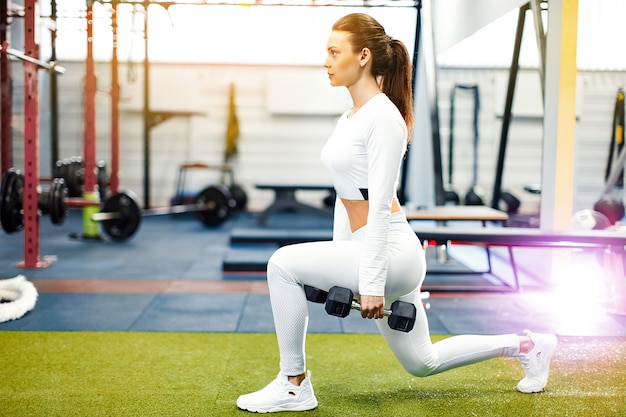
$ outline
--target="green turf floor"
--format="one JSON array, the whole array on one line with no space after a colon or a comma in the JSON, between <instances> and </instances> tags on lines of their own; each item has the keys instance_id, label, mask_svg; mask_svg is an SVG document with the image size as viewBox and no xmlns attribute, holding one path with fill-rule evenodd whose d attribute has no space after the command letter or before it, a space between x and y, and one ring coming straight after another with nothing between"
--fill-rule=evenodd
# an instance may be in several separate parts
<instances>
[{"instance_id":1,"label":"green turf floor","mask_svg":"<svg viewBox=\"0 0 626 417\"><path fill-rule=\"evenodd\" d=\"M2 363L0 387L0 415L5 416L244 416L248 414L236 408L235 401L239 394L259 389L276 376L278 359L275 334L94 332L0 332ZM514 387L523 375L517 359L496 359L427 378L413 378L401 368L379 335L311 334L308 339L308 365L319 402L318 409L298 415L323 416L622 416L626 416L626 338L561 338L547 389L541 394L519 394Z\"/></svg>"}]
</instances>

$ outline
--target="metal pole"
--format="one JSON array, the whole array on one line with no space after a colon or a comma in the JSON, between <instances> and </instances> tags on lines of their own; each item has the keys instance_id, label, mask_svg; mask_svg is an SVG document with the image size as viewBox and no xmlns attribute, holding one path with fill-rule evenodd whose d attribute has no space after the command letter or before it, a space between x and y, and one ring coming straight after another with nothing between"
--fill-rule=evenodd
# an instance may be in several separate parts
<instances>
[{"instance_id":1,"label":"metal pole","mask_svg":"<svg viewBox=\"0 0 626 417\"><path fill-rule=\"evenodd\" d=\"M442 170L441 143L439 128L438 96L437 91L437 76L436 57L434 37L432 0L422 0L422 10L420 22L421 34L421 50L426 67L425 71L427 91L431 118L432 144L435 193L435 199L436 205L443 205L445 201Z\"/></svg>"},{"instance_id":2,"label":"metal pole","mask_svg":"<svg viewBox=\"0 0 626 417\"><path fill-rule=\"evenodd\" d=\"M87 50L84 89L84 172L83 198L98 203L99 199L99 194L97 189L96 166L96 118L95 99L97 87L95 69L95 63L93 51L93 0L87 0ZM97 207L85 207L83 211L83 233L84 237L95 238L99 237L98 226L95 222L91 221L91 215L97 211Z\"/></svg>"},{"instance_id":3,"label":"metal pole","mask_svg":"<svg viewBox=\"0 0 626 417\"><path fill-rule=\"evenodd\" d=\"M50 150L51 154L50 161L50 172L54 172L56 162L60 159L59 154L59 128L58 121L59 117L58 98L58 73L55 71L50 71L50 144L51 142ZM51 31L51 55L50 59L53 63L57 61L56 44L57 31L56 27L57 15L57 4L56 0L51 0L51 19L54 24L54 26Z\"/></svg>"},{"instance_id":4,"label":"metal pole","mask_svg":"<svg viewBox=\"0 0 626 417\"><path fill-rule=\"evenodd\" d=\"M542 18L541 14L542 10L541 6L542 0L532 0L530 3L530 7L532 12L537 44L539 55L539 69L542 92L542 98L545 102L545 70L546 48L546 37Z\"/></svg>"},{"instance_id":5,"label":"metal pole","mask_svg":"<svg viewBox=\"0 0 626 417\"><path fill-rule=\"evenodd\" d=\"M526 12L529 7L527 4L519 8L517 27L513 55L510 72L502 124L501 134L495 180L493 190L491 207L495 209L499 208L499 202L501 194L502 180L506 150L508 138L508 132L511 119L512 106L517 74L519 66L519 58Z\"/></svg>"},{"instance_id":6,"label":"metal pole","mask_svg":"<svg viewBox=\"0 0 626 417\"><path fill-rule=\"evenodd\" d=\"M145 48L144 65L144 113L143 111L144 125L143 139L144 145L144 208L146 209L150 208L150 173L151 157L150 130L152 125L151 121L150 102L150 96L149 92L150 88L149 71L148 42L148 8L149 4L147 1L144 5L145 14L144 21L144 44Z\"/></svg>"},{"instance_id":7,"label":"metal pole","mask_svg":"<svg viewBox=\"0 0 626 417\"><path fill-rule=\"evenodd\" d=\"M415 97L418 59L418 52L420 40L420 16L421 2L417 1L415 6L416 8L416 20L413 55L412 60L412 81L413 97ZM406 153L404 162L402 166L400 186L398 192L398 196L400 204L404 205L408 199L406 189L406 184L408 176L408 171L410 147L409 146ZM414 112L414 109L410 110Z\"/></svg>"},{"instance_id":8,"label":"metal pole","mask_svg":"<svg viewBox=\"0 0 626 417\"><path fill-rule=\"evenodd\" d=\"M0 157L0 176L9 170L12 164L12 143L11 120L12 114L10 64L7 53L4 50L8 40L9 23L8 20L8 0L0 0L0 45L2 45L2 51L0 54L0 105L1 112L0 117Z\"/></svg>"},{"instance_id":9,"label":"metal pole","mask_svg":"<svg viewBox=\"0 0 626 417\"><path fill-rule=\"evenodd\" d=\"M111 27L112 29L112 39L113 43L112 48L111 73L111 91L110 95L111 99L111 169L109 189L111 194L117 193L119 188L119 98L120 92L118 68L117 43L117 31L118 27L117 20L117 4L115 1L112 5Z\"/></svg>"},{"instance_id":10,"label":"metal pole","mask_svg":"<svg viewBox=\"0 0 626 417\"><path fill-rule=\"evenodd\" d=\"M40 252L39 229L38 196L39 161L39 129L38 90L38 65L28 60L23 60L24 76L24 166L23 212L24 218L24 261L19 263L17 267L32 268L49 267L49 261L40 261L39 256ZM38 46L35 39L36 0L25 0L24 29L24 41L25 55L34 59L38 59Z\"/></svg>"}]
</instances>

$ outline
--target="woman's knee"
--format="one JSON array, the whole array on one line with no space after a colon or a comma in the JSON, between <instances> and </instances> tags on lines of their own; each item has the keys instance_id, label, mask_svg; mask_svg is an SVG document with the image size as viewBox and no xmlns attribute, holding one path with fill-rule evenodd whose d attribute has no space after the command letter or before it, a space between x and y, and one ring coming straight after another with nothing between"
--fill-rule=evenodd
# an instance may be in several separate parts
<instances>
[{"instance_id":1,"label":"woman's knee","mask_svg":"<svg viewBox=\"0 0 626 417\"><path fill-rule=\"evenodd\" d=\"M291 273L276 263L270 258L267 265L267 280L269 285L271 286L276 283L281 282L293 284L298 284L296 277Z\"/></svg>"},{"instance_id":2,"label":"woman's knee","mask_svg":"<svg viewBox=\"0 0 626 417\"><path fill-rule=\"evenodd\" d=\"M416 377L421 377L419 378L431 376L436 369L436 367L425 363L416 363L408 365L403 365L406 371L412 375Z\"/></svg>"}]
</instances>

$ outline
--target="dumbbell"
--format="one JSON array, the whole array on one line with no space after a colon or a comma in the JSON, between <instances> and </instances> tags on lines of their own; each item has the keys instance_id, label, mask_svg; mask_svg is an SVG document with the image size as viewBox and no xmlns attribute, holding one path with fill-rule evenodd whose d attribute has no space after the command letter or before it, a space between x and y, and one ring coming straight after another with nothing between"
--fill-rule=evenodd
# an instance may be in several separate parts
<instances>
[{"instance_id":1,"label":"dumbbell","mask_svg":"<svg viewBox=\"0 0 626 417\"><path fill-rule=\"evenodd\" d=\"M316 303L324 303L326 312L330 315L343 318L347 316L351 309L360 310L360 305L354 299L353 293L350 289L337 286L333 287L327 292L311 286L305 285L304 287L306 296L308 300ZM388 325L392 329L404 332L409 332L413 329L416 318L416 309L413 304L397 300L391 304L391 310L385 310L384 314L388 318Z\"/></svg>"}]
</instances>

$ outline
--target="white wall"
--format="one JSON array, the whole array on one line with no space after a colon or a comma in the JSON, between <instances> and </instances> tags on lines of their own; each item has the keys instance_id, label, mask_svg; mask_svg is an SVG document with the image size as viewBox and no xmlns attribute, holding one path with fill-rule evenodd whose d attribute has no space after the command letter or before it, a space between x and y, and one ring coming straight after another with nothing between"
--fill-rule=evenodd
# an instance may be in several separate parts
<instances>
[{"instance_id":1,"label":"white wall","mask_svg":"<svg viewBox=\"0 0 626 417\"><path fill-rule=\"evenodd\" d=\"M155 127L151 132L152 154L152 205L166 205L174 192L178 165L189 159L221 164L227 120L228 87L231 82L236 85L236 103L240 126L239 155L236 164L236 178L248 192L251 208L260 209L271 202L272 192L255 190L257 182L327 183L329 179L319 160L319 152L335 125L338 115L274 114L269 110L275 105L269 102L270 88L280 88L272 77L284 70L303 73L306 80L318 69L311 67L153 64L151 77L153 110L191 111L201 113L195 116L173 118ZM581 72L576 147L575 210L590 208L602 193L616 93L626 80L626 72ZM486 193L486 201L490 202L500 137L501 115L508 71L501 69L444 69L439 72L440 131L443 145L444 183L448 183L446 167L449 113L449 93L454 83L479 84L481 96L479 165L479 184ZM538 197L522 191L525 185L541 182L542 118L523 113L542 102L537 92L527 80L533 80L535 71L521 71L513 113L527 116L514 118L510 128L503 186L523 200L525 210L536 210ZM121 185L137 193L142 202L143 189L143 123L140 111L142 103L142 70L139 64L135 69L136 80L130 81L125 65L119 72L122 85L121 146ZM82 82L84 70L82 63L62 63L68 70L60 79L60 131L62 156L82 155ZM469 95L458 93L455 116L454 188L462 195L468 190L472 174L472 102ZM110 113L108 64L99 64L98 71L97 124L97 158L109 161ZM21 65L15 63L13 72L14 92L13 144L15 166L23 168L22 101ZM189 187L192 191L219 180L215 173L197 173L191 175ZM40 139L42 152L42 174L49 170L46 152L49 138L43 135ZM430 138L416 137L411 152L420 152ZM324 193L303 193L302 198L318 205ZM309 106L310 95L302 94L302 107ZM41 132L47 132L44 111ZM325 94L317 100L329 99Z\"/></svg>"}]
</instances>

